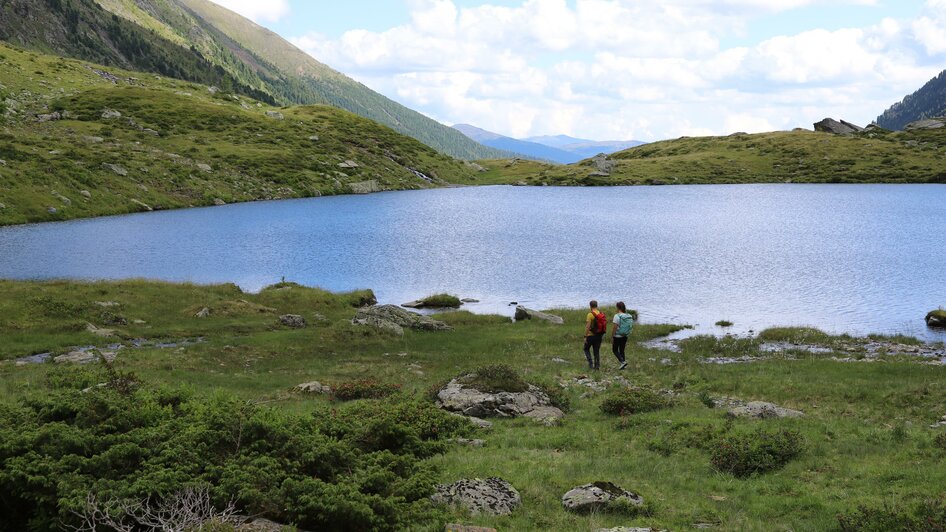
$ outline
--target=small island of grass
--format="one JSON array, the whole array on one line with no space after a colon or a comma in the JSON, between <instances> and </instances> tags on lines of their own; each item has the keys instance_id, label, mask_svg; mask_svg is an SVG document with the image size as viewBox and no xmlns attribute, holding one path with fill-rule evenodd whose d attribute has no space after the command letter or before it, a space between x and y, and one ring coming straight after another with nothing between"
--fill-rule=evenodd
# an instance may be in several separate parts
<instances>
[{"instance_id":1,"label":"small island of grass","mask_svg":"<svg viewBox=\"0 0 946 532\"><path fill-rule=\"evenodd\" d=\"M725 328L729 328L734 326L734 322L727 320L720 320L715 323L716 326L719 327Z\"/></svg>"},{"instance_id":2,"label":"small island of grass","mask_svg":"<svg viewBox=\"0 0 946 532\"><path fill-rule=\"evenodd\" d=\"M946 309L940 308L928 313L925 319L926 322L929 327L946 328Z\"/></svg>"},{"instance_id":3,"label":"small island of grass","mask_svg":"<svg viewBox=\"0 0 946 532\"><path fill-rule=\"evenodd\" d=\"M455 309L461 307L463 303L459 297L448 294L435 294L413 302L403 304L403 307L419 309L425 308L440 309L451 308Z\"/></svg>"}]
</instances>

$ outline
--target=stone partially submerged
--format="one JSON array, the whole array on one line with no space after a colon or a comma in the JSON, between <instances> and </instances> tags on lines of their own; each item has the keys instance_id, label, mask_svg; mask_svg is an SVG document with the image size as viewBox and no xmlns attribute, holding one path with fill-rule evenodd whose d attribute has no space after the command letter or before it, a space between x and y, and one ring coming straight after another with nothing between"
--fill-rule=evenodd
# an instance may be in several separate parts
<instances>
[{"instance_id":1,"label":"stone partially submerged","mask_svg":"<svg viewBox=\"0 0 946 532\"><path fill-rule=\"evenodd\" d=\"M610 482L603 482L599 481L573 488L563 495L562 504L565 510L577 513L587 513L603 511L607 511L618 505L626 505L638 507L644 507L644 500L640 495L623 489Z\"/></svg>"},{"instance_id":2,"label":"stone partially submerged","mask_svg":"<svg viewBox=\"0 0 946 532\"><path fill-rule=\"evenodd\" d=\"M449 331L453 328L443 322L418 314L409 311L394 305L376 305L368 307L360 308L352 321L353 325L368 326L386 332L398 335L403 335L403 329L409 329L424 331Z\"/></svg>"},{"instance_id":3,"label":"stone partially submerged","mask_svg":"<svg viewBox=\"0 0 946 532\"><path fill-rule=\"evenodd\" d=\"M515 321L521 321L534 319L544 321L557 325L564 325L564 320L562 317L545 313L527 308L521 305L517 305L515 313Z\"/></svg>"},{"instance_id":4,"label":"stone partially submerged","mask_svg":"<svg viewBox=\"0 0 946 532\"><path fill-rule=\"evenodd\" d=\"M438 485L436 493L430 498L437 505L460 507L475 515L480 514L498 516L509 515L521 505L521 497L517 490L505 480L498 478L477 479L462 479L452 484Z\"/></svg>"},{"instance_id":5,"label":"stone partially submerged","mask_svg":"<svg viewBox=\"0 0 946 532\"><path fill-rule=\"evenodd\" d=\"M946 310L938 309L928 313L925 319L927 325L932 328L946 328Z\"/></svg>"}]
</instances>

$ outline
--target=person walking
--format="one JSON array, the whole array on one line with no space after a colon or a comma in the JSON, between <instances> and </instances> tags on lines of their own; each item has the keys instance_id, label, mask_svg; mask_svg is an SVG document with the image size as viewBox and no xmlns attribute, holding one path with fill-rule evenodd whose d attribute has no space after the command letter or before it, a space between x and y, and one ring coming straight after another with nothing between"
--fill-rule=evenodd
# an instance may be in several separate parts
<instances>
[{"instance_id":1,"label":"person walking","mask_svg":"<svg viewBox=\"0 0 946 532\"><path fill-rule=\"evenodd\" d=\"M616 305L619 312L613 317L612 337L612 350L619 363L619 370L624 370L627 366L625 353L626 345L632 329L634 320L632 315L628 313L624 302L618 302Z\"/></svg>"},{"instance_id":2,"label":"person walking","mask_svg":"<svg viewBox=\"0 0 946 532\"><path fill-rule=\"evenodd\" d=\"M600 349L604 335L607 329L607 319L604 313L598 310L598 302L593 300L589 304L591 309L586 318L586 327L585 334L584 353L590 369L595 370L600 369Z\"/></svg>"}]
</instances>

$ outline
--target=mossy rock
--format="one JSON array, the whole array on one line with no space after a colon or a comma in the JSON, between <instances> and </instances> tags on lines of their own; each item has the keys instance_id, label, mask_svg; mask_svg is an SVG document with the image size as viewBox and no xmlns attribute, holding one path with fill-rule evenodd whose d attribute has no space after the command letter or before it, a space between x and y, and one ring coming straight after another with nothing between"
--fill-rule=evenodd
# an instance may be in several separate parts
<instances>
[{"instance_id":1,"label":"mossy rock","mask_svg":"<svg viewBox=\"0 0 946 532\"><path fill-rule=\"evenodd\" d=\"M925 319L926 322L929 327L942 328L946 328L946 310L941 308L936 310L935 310L928 313Z\"/></svg>"},{"instance_id":2,"label":"mossy rock","mask_svg":"<svg viewBox=\"0 0 946 532\"><path fill-rule=\"evenodd\" d=\"M448 294L435 294L419 300L403 304L404 307L417 309L426 308L438 309L451 308L460 308L463 303L459 297Z\"/></svg>"}]
</instances>

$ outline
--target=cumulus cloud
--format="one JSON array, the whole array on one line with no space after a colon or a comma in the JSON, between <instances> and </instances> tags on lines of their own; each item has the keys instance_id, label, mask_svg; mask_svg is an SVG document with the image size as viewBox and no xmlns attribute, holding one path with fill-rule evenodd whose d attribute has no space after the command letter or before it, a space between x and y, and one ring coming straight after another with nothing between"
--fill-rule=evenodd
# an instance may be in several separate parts
<instances>
[{"instance_id":1,"label":"cumulus cloud","mask_svg":"<svg viewBox=\"0 0 946 532\"><path fill-rule=\"evenodd\" d=\"M821 4L875 4L873 0L523 0L512 5L483 4L460 8L451 0L408 0L411 22L383 31L350 30L336 39L313 33L292 40L302 49L372 87L445 123L467 122L511 136L564 133L594 138L655 140L674 136L791 129L832 115L866 123L899 98L912 91L941 70L946 59L946 0L930 0L914 20L885 19L872 26L832 30L814 28L800 33L774 36L749 46L724 46L731 35L743 33L756 17L788 14L793 9Z\"/></svg>"},{"instance_id":2,"label":"cumulus cloud","mask_svg":"<svg viewBox=\"0 0 946 532\"><path fill-rule=\"evenodd\" d=\"M276 21L289 14L290 8L288 0L210 0L213 2L257 22L271 22Z\"/></svg>"}]
</instances>

